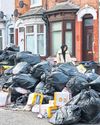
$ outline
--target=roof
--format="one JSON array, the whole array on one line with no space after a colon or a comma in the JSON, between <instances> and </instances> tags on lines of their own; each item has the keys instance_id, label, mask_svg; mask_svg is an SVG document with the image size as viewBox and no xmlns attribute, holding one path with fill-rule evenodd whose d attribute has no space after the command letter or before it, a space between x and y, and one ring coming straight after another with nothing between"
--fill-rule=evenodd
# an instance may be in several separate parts
<instances>
[{"instance_id":1,"label":"roof","mask_svg":"<svg viewBox=\"0 0 100 125\"><path fill-rule=\"evenodd\" d=\"M50 9L46 11L46 13L58 11L63 10L79 10L80 7L79 6L72 3L72 2L66 1L68 2L64 2L58 3L53 7Z\"/></svg>"},{"instance_id":2,"label":"roof","mask_svg":"<svg viewBox=\"0 0 100 125\"><path fill-rule=\"evenodd\" d=\"M22 18L23 17L34 16L42 15L45 11L46 10L42 7L34 7L36 8L32 8L22 15L19 17Z\"/></svg>"}]
</instances>

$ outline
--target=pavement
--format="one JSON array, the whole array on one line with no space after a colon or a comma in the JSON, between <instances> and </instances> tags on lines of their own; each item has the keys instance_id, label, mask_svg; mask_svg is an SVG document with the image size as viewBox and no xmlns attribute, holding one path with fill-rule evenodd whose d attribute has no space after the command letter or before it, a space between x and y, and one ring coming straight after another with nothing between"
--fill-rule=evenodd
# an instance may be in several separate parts
<instances>
[{"instance_id":1,"label":"pavement","mask_svg":"<svg viewBox=\"0 0 100 125\"><path fill-rule=\"evenodd\" d=\"M51 125L48 121L48 119L44 119L43 117L43 119L37 118L37 115L32 113L33 112L21 111L17 111L7 110L0 108L0 125Z\"/></svg>"},{"instance_id":2,"label":"pavement","mask_svg":"<svg viewBox=\"0 0 100 125\"><path fill-rule=\"evenodd\" d=\"M7 110L0 108L0 125L53 125L49 123L48 120L49 119L41 118L43 119L37 118L37 114L33 114L32 112L23 111L19 111ZM72 124L75 125L100 125L100 124Z\"/></svg>"}]
</instances>

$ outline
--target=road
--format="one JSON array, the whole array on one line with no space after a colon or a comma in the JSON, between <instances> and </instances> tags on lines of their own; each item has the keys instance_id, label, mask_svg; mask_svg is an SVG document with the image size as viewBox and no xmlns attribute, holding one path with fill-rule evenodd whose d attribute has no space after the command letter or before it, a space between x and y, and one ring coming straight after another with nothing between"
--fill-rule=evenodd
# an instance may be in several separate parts
<instances>
[{"instance_id":1,"label":"road","mask_svg":"<svg viewBox=\"0 0 100 125\"><path fill-rule=\"evenodd\" d=\"M48 120L43 118L44 119L41 119L37 118L37 115L32 113L33 112L20 111L16 111L1 109L0 107L0 125L53 125L49 123ZM76 125L100 125L100 124L73 124Z\"/></svg>"},{"instance_id":2,"label":"road","mask_svg":"<svg viewBox=\"0 0 100 125\"><path fill-rule=\"evenodd\" d=\"M16 111L8 110L0 109L0 125L52 125L47 121L49 120L42 118L44 119L41 119L37 118L37 115L32 113L33 112L20 111Z\"/></svg>"}]
</instances>

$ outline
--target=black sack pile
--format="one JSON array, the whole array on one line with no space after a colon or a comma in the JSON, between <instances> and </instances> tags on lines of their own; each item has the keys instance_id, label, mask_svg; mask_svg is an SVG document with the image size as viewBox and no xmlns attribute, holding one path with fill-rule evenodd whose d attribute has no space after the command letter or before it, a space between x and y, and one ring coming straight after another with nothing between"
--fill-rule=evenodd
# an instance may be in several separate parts
<instances>
[{"instance_id":1,"label":"black sack pile","mask_svg":"<svg viewBox=\"0 0 100 125\"><path fill-rule=\"evenodd\" d=\"M32 67L31 72L32 76L38 79L41 79L41 77L44 73L45 75L45 76L51 73L52 68L49 62L48 61L45 61L41 62L37 64Z\"/></svg>"},{"instance_id":2,"label":"black sack pile","mask_svg":"<svg viewBox=\"0 0 100 125\"><path fill-rule=\"evenodd\" d=\"M85 88L88 84L87 80L85 78L78 76L76 76L72 78L67 82L66 87L70 89L72 94L72 96L74 96L81 92L81 90Z\"/></svg>"},{"instance_id":3,"label":"black sack pile","mask_svg":"<svg viewBox=\"0 0 100 125\"><path fill-rule=\"evenodd\" d=\"M52 118L50 118L49 122L55 125L62 125L66 124L67 125L79 122L81 115L81 110L79 106L75 105L71 105L69 106L64 106L58 109L54 115L53 114Z\"/></svg>"},{"instance_id":4,"label":"black sack pile","mask_svg":"<svg viewBox=\"0 0 100 125\"><path fill-rule=\"evenodd\" d=\"M25 51L17 53L16 58L16 64L20 62L26 62L32 65L34 65L41 62L41 59L39 54L32 54L29 52L23 52Z\"/></svg>"},{"instance_id":5,"label":"black sack pile","mask_svg":"<svg viewBox=\"0 0 100 125\"><path fill-rule=\"evenodd\" d=\"M21 62L17 64L12 70L12 72L14 75L23 73L26 74L30 72L30 68L31 68L30 64L29 64L26 62Z\"/></svg>"},{"instance_id":6,"label":"black sack pile","mask_svg":"<svg viewBox=\"0 0 100 125\"><path fill-rule=\"evenodd\" d=\"M81 111L81 118L80 122L85 123L92 123L92 119L93 120L94 123L98 123L97 122L96 120L94 121L93 119L98 119L97 120L99 119L96 117L100 115L98 115L100 111L100 99L98 94L95 90L89 89L91 90L82 90L82 92L81 92L77 95L73 97L71 101L67 104L66 103L66 107L68 105L76 105L80 107Z\"/></svg>"},{"instance_id":7,"label":"black sack pile","mask_svg":"<svg viewBox=\"0 0 100 125\"><path fill-rule=\"evenodd\" d=\"M65 87L67 82L68 82L69 78L69 77L62 72L56 71L54 72L52 72L46 79L46 83L52 84L52 87L53 85L57 92L58 91L62 91L64 87Z\"/></svg>"},{"instance_id":8,"label":"black sack pile","mask_svg":"<svg viewBox=\"0 0 100 125\"><path fill-rule=\"evenodd\" d=\"M60 65L59 65L57 70L62 72L66 75L70 77L76 76L76 75L78 72L77 68L71 63L65 63Z\"/></svg>"},{"instance_id":9,"label":"black sack pile","mask_svg":"<svg viewBox=\"0 0 100 125\"><path fill-rule=\"evenodd\" d=\"M90 82L91 82L97 79L99 76L98 74L91 72L86 72L85 74L87 78L87 81Z\"/></svg>"},{"instance_id":10,"label":"black sack pile","mask_svg":"<svg viewBox=\"0 0 100 125\"><path fill-rule=\"evenodd\" d=\"M89 83L89 86L91 86L91 88L99 92L100 92L100 76L98 77L96 77L98 78L93 81Z\"/></svg>"},{"instance_id":11,"label":"black sack pile","mask_svg":"<svg viewBox=\"0 0 100 125\"><path fill-rule=\"evenodd\" d=\"M25 89L28 90L34 91L35 88L38 82L38 80L32 77L31 74L18 74L20 75L16 75L12 77L13 83L12 87L20 87Z\"/></svg>"}]
</instances>

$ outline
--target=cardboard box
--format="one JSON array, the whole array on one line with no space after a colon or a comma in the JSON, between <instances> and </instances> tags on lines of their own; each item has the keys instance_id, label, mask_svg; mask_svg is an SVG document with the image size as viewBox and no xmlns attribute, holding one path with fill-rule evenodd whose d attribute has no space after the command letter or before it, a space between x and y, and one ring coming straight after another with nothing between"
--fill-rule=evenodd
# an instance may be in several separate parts
<instances>
[{"instance_id":1,"label":"cardboard box","mask_svg":"<svg viewBox=\"0 0 100 125\"><path fill-rule=\"evenodd\" d=\"M67 90L67 92L55 92L54 95L54 104L55 106L59 106L59 107L63 106L67 103L69 102L70 98L70 94Z\"/></svg>"},{"instance_id":2,"label":"cardboard box","mask_svg":"<svg viewBox=\"0 0 100 125\"><path fill-rule=\"evenodd\" d=\"M54 113L55 113L58 108L57 106L49 106L47 109L47 114L48 118L51 118Z\"/></svg>"},{"instance_id":3,"label":"cardboard box","mask_svg":"<svg viewBox=\"0 0 100 125\"><path fill-rule=\"evenodd\" d=\"M47 110L49 106L50 108L50 104L44 104L40 105L34 105L32 108L32 112L35 113L39 113L44 116L47 115Z\"/></svg>"},{"instance_id":4,"label":"cardboard box","mask_svg":"<svg viewBox=\"0 0 100 125\"><path fill-rule=\"evenodd\" d=\"M6 105L11 103L11 94L7 92L0 91L0 107L6 106Z\"/></svg>"},{"instance_id":5,"label":"cardboard box","mask_svg":"<svg viewBox=\"0 0 100 125\"><path fill-rule=\"evenodd\" d=\"M33 105L38 104L42 104L43 99L43 95L39 93L31 93L30 95L29 93L28 102L27 100L27 105Z\"/></svg>"},{"instance_id":6,"label":"cardboard box","mask_svg":"<svg viewBox=\"0 0 100 125\"><path fill-rule=\"evenodd\" d=\"M48 114L47 110L48 112L48 107L50 109L52 109L49 107L54 107L55 108L54 104L54 100L50 100L49 103L50 104L46 104L34 105L32 108L32 112L37 113L39 113L43 116L47 116ZM49 115L51 112L51 110L50 111Z\"/></svg>"}]
</instances>

